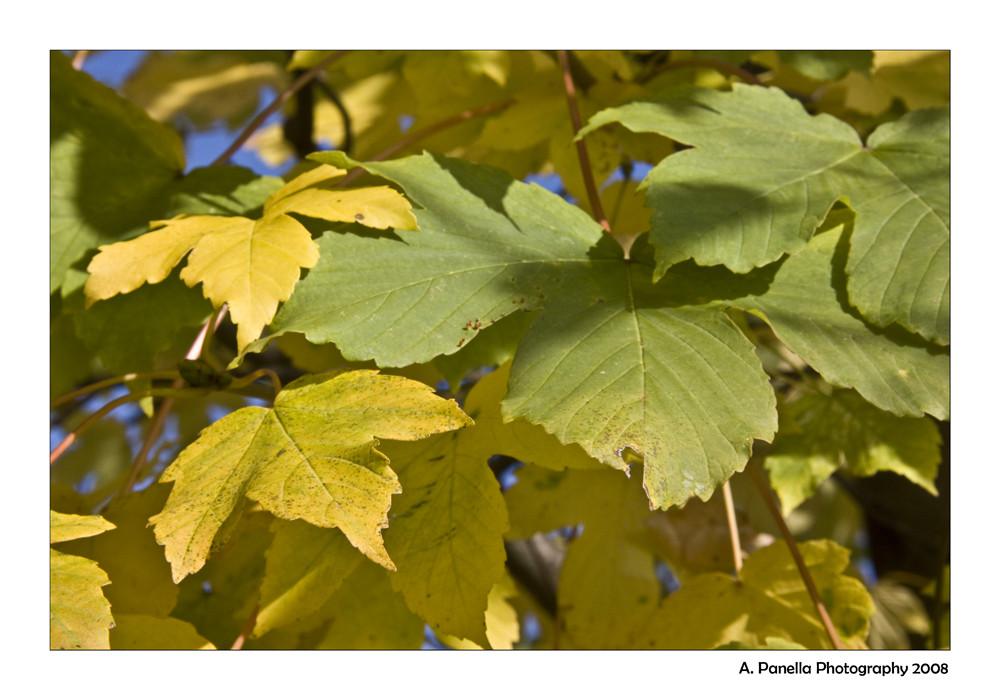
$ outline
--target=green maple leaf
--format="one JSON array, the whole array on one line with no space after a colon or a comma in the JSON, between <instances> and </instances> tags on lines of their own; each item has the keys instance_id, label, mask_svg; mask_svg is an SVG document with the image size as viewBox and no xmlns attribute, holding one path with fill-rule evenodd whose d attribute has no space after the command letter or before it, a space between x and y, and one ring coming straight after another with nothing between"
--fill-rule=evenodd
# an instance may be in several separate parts
<instances>
[{"instance_id":1,"label":"green maple leaf","mask_svg":"<svg viewBox=\"0 0 1000 700\"><path fill-rule=\"evenodd\" d=\"M616 121L633 131L654 132L695 147L664 159L646 176L647 204L653 211L650 237L656 249L656 279L675 263L690 258L703 265L723 264L742 273L802 248L837 200L846 200L858 215L847 268L851 303L878 326L896 323L935 342L948 343L950 290L949 218L949 122L947 109L915 113L875 130L866 148L852 127L828 115L809 116L798 102L777 89L736 85L731 93L691 87L665 94L660 100L635 102L596 114L579 136Z\"/></svg>"},{"instance_id":2,"label":"green maple leaf","mask_svg":"<svg viewBox=\"0 0 1000 700\"><path fill-rule=\"evenodd\" d=\"M331 233L320 239L321 261L275 318L271 331L278 334L297 330L314 343L335 342L347 359L375 359L380 365L403 366L454 352L475 338L481 327L522 309L545 307L519 346L503 411L505 420L521 417L540 426L564 443L579 442L588 454L619 469L627 466L619 454L628 446L646 455L646 487L655 506L681 502L696 493L704 497L745 463L753 437L770 438L776 426L774 397L750 343L722 311L702 307L700 298L651 283L652 265L645 255L625 260L621 251L584 212L537 186L519 183L495 169L429 155L364 166L402 185L418 205L419 232L395 231L401 240L363 238ZM339 153L314 156L335 165L355 165ZM249 347L259 351L267 338Z\"/></svg>"},{"instance_id":3,"label":"green maple leaf","mask_svg":"<svg viewBox=\"0 0 1000 700\"><path fill-rule=\"evenodd\" d=\"M839 225L814 237L805 248L790 256L778 270L766 291L732 300L733 304L757 314L768 322L782 341L834 386L854 388L873 405L897 415L916 416L928 413L944 420L949 416L950 360L947 349L929 342L896 326L885 329L875 327L844 302L843 249L849 231Z\"/></svg>"},{"instance_id":4,"label":"green maple leaf","mask_svg":"<svg viewBox=\"0 0 1000 700\"><path fill-rule=\"evenodd\" d=\"M398 440L413 440L470 423L457 405L434 396L428 387L413 381L366 370L305 377L289 385L277 396L273 408L247 407L228 415L207 428L166 470L160 480L176 482L163 511L150 519L158 542L165 545L175 582L203 567L211 549L224 543L239 520L244 497L257 501L267 510L287 520L299 518L322 527L339 527L355 547L385 568L395 568L382 543L381 531L387 524L386 517L392 494L399 492L399 483L385 456L376 449L376 436Z\"/></svg>"},{"instance_id":5,"label":"green maple leaf","mask_svg":"<svg viewBox=\"0 0 1000 700\"><path fill-rule=\"evenodd\" d=\"M751 343L727 315L736 307L764 317L783 341L835 385L854 387L876 406L899 414L946 413L948 400L947 351L900 329L877 329L844 303L843 258L834 255L838 236L832 230L787 259L740 276L720 266L705 268L688 261L674 266L654 282L653 247L640 238L626 259L620 247L580 210L536 186L521 184L495 169L427 154L363 167L398 183L418 205L419 232L396 230L398 240L329 233L320 238L321 260L272 322L272 333L301 332L314 343L335 342L346 358L399 367L458 352L486 326L519 309L542 309L519 343L502 412L505 421L520 418L541 426L562 443L576 443L601 462L624 470L630 449L644 456L644 484L653 507L666 507L697 495L703 499L745 463L754 439L770 440L777 427L774 395ZM313 156L334 165L359 165L338 153ZM247 348L258 352L269 341L267 337Z\"/></svg>"},{"instance_id":6,"label":"green maple leaf","mask_svg":"<svg viewBox=\"0 0 1000 700\"><path fill-rule=\"evenodd\" d=\"M815 492L816 487L841 466L859 477L870 476L880 471L893 471L906 477L932 494L938 495L934 482L940 460L940 432L929 417L901 417L879 410L851 391L835 389L832 395L817 393L809 394L787 405L780 411L782 428L765 462L772 483L786 514Z\"/></svg>"}]
</instances>

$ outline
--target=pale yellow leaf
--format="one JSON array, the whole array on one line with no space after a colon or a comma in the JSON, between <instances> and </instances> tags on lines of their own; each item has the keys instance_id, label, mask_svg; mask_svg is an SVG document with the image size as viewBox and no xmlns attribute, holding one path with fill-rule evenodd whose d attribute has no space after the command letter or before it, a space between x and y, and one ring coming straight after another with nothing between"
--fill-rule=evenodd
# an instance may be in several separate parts
<instances>
[{"instance_id":1,"label":"pale yellow leaf","mask_svg":"<svg viewBox=\"0 0 1000 700\"><path fill-rule=\"evenodd\" d=\"M416 440L431 434L453 430L472 422L455 403L435 396L429 387L406 379L365 370L304 377L286 386L270 408L250 406L225 416L204 431L166 470L160 480L176 482L163 511L150 519L177 581L203 567L210 551L225 543L239 520L245 496L279 517L290 520L300 518L319 527L338 527L362 553L386 568L395 569L383 545L381 532L386 526L392 493L399 493L399 482L386 457L376 449L376 436L396 440Z\"/></svg>"},{"instance_id":2,"label":"pale yellow leaf","mask_svg":"<svg viewBox=\"0 0 1000 700\"><path fill-rule=\"evenodd\" d=\"M355 189L339 189L337 182L347 171L324 164L298 176L272 195L265 205L265 214L269 216L293 212L330 221L356 222L372 228L399 228L409 230L417 230L417 222L410 210L412 206L400 193L386 186L380 186Z\"/></svg>"},{"instance_id":3,"label":"pale yellow leaf","mask_svg":"<svg viewBox=\"0 0 1000 700\"><path fill-rule=\"evenodd\" d=\"M59 513L50 510L50 543L63 542L96 535L115 528L114 524L109 522L100 516L95 515L91 516Z\"/></svg>"},{"instance_id":4,"label":"pale yellow leaf","mask_svg":"<svg viewBox=\"0 0 1000 700\"><path fill-rule=\"evenodd\" d=\"M95 562L81 557L50 550L50 645L52 649L109 649L108 632L113 623L109 604L100 589L109 583L108 577Z\"/></svg>"},{"instance_id":5,"label":"pale yellow leaf","mask_svg":"<svg viewBox=\"0 0 1000 700\"><path fill-rule=\"evenodd\" d=\"M181 273L182 280L191 287L202 282L205 296L218 308L228 303L232 319L238 328L237 339L240 349L256 338L275 313L278 303L288 299L300 275L300 268L311 268L318 260L318 249L307 229L291 217L280 214L254 221L243 217L198 216L181 216L168 221L152 222L156 230L134 240L103 246L87 268L90 273L85 288L88 304L133 290L143 284L161 282L189 251L188 263Z\"/></svg>"}]
</instances>

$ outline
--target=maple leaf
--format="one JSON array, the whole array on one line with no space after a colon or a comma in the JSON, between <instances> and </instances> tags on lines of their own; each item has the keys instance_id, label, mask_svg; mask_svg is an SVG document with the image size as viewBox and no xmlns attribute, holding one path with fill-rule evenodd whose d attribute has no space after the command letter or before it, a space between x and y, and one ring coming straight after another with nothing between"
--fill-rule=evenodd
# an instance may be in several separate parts
<instances>
[{"instance_id":1,"label":"maple leaf","mask_svg":"<svg viewBox=\"0 0 1000 700\"><path fill-rule=\"evenodd\" d=\"M947 349L900 329L877 329L843 304L837 242L848 231L842 223L819 235L783 260L739 275L721 266L702 267L689 260L669 267L656 282L655 247L644 237L634 242L628 256L584 212L541 188L516 182L502 171L429 154L363 166L401 185L419 208L419 234L398 230L399 241L330 233L320 238L321 260L271 324L272 333L301 332L314 343L333 342L351 360L373 359L382 366L402 366L457 352L476 339L482 329L519 310L541 309L518 345L503 406L503 419L525 418L565 443L576 442L591 456L611 466L627 469L627 447L643 455L645 485L653 507L667 507L696 495L704 499L747 460L753 439L770 440L777 428L775 396L750 340L729 317L733 308L753 312L768 322L782 340L834 385L852 387L877 406L901 415L947 415ZM313 158L332 165L359 165L341 153L315 154ZM258 352L270 340L265 337L247 348ZM845 349L843 337L857 340Z\"/></svg>"},{"instance_id":2,"label":"maple leaf","mask_svg":"<svg viewBox=\"0 0 1000 700\"><path fill-rule=\"evenodd\" d=\"M612 469L555 471L528 464L517 470L518 482L505 494L512 525L508 539L520 539L568 526L583 525L583 532L572 540L559 573L559 605L563 606L562 621L568 644L576 648L629 648L638 644L637 632L658 605L660 585L657 581L653 554L644 541L645 533L644 523L651 515L640 479ZM624 573L614 576L607 575L610 570Z\"/></svg>"},{"instance_id":3,"label":"maple leaf","mask_svg":"<svg viewBox=\"0 0 1000 700\"><path fill-rule=\"evenodd\" d=\"M181 278L190 288L202 283L205 295L216 308L228 303L232 319L237 326L237 340L240 351L256 338L274 315L279 303L289 299L303 269L315 266L320 253L307 228L288 213L293 212L334 221L349 221L379 228L416 226L405 198L389 188L383 187L334 192L331 184L346 172L323 165L294 179L269 197L259 220L239 216L183 215L164 221L155 221L150 225L154 230L133 240L102 246L88 267L89 276L84 288L88 304L132 291L146 283L154 284L166 279L172 269L188 256L187 265L181 270Z\"/></svg>"},{"instance_id":4,"label":"maple leaf","mask_svg":"<svg viewBox=\"0 0 1000 700\"><path fill-rule=\"evenodd\" d=\"M730 573L714 572L700 574L686 581L679 590L665 598L657 610L647 618L645 627L639 634L644 636L643 648L678 649L709 649L736 641L753 647L766 646L768 638L780 638L813 649L829 649L832 645L785 542L777 542L752 554L746 559L737 580ZM802 556L841 639L848 648L864 648L870 619L876 609L862 581L843 573L850 560L850 551L829 540L815 540L799 543Z\"/></svg>"},{"instance_id":5,"label":"maple leaf","mask_svg":"<svg viewBox=\"0 0 1000 700\"><path fill-rule=\"evenodd\" d=\"M693 146L658 163L643 182L652 216L650 237L657 253L654 279L659 279L672 264L690 258L703 265L723 264L735 271L745 272L803 248L837 200L847 201L857 215L847 266L849 300L871 321L883 327L896 323L934 342L948 344L950 293L949 117L946 109L915 112L875 129L866 147L853 127L826 114L810 116L800 103L780 90L737 84L731 93L691 87L666 93L657 100L639 101L602 111L591 119L578 138L614 121L633 131L658 133Z\"/></svg>"},{"instance_id":6,"label":"maple leaf","mask_svg":"<svg viewBox=\"0 0 1000 700\"><path fill-rule=\"evenodd\" d=\"M113 625L109 602L100 589L110 583L107 574L92 560L50 549L50 644L52 649L109 649L109 630ZM115 528L114 524L99 516L72 515L50 511L50 542L55 543L90 537Z\"/></svg>"},{"instance_id":7,"label":"maple leaf","mask_svg":"<svg viewBox=\"0 0 1000 700\"><path fill-rule=\"evenodd\" d=\"M210 550L224 543L239 520L244 497L250 498L275 515L290 520L300 518L315 525L340 528L355 547L385 568L395 568L383 545L380 531L385 527L392 494L399 492L399 482L386 457L376 449L376 436L398 440L413 440L466 425L471 422L456 404L433 395L427 386L404 378L363 370L304 377L288 385L276 398L273 408L245 407L218 420L180 454L160 478L175 483L163 511L151 518L158 543L164 544L175 582L203 567Z\"/></svg>"}]
</instances>

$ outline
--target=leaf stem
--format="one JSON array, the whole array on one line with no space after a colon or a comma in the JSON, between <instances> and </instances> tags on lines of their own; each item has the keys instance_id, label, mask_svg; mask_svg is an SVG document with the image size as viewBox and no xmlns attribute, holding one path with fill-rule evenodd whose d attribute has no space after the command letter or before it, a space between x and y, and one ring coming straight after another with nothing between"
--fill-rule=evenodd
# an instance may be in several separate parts
<instances>
[{"instance_id":1,"label":"leaf stem","mask_svg":"<svg viewBox=\"0 0 1000 700\"><path fill-rule=\"evenodd\" d=\"M818 590L798 547L796 542L790 531L766 481L759 471L753 457L747 470L750 474L764 501L773 516L790 551L797 568L820 618L821 622L835 649L842 650L846 648L841 640L825 607L820 598Z\"/></svg>"},{"instance_id":2,"label":"leaf stem","mask_svg":"<svg viewBox=\"0 0 1000 700\"><path fill-rule=\"evenodd\" d=\"M258 603L252 611L240 634L231 646L231 650L241 650L246 640L249 636L255 626L257 617L259 612L260 604Z\"/></svg>"},{"instance_id":3,"label":"leaf stem","mask_svg":"<svg viewBox=\"0 0 1000 700\"><path fill-rule=\"evenodd\" d=\"M729 479L723 483L722 488L733 554L734 566L734 571L738 575L742 567L742 550L731 488Z\"/></svg>"},{"instance_id":4,"label":"leaf stem","mask_svg":"<svg viewBox=\"0 0 1000 700\"><path fill-rule=\"evenodd\" d=\"M274 388L275 396L281 391L282 385L279 377L274 371L268 368L259 368L253 372L232 382L226 389L231 391L242 388L251 384L258 378L262 376L268 376L272 383Z\"/></svg>"},{"instance_id":5,"label":"leaf stem","mask_svg":"<svg viewBox=\"0 0 1000 700\"><path fill-rule=\"evenodd\" d=\"M218 166L225 164L269 117L284 105L292 96L306 85L321 71L350 51L346 50L339 50L326 57L310 69L306 71L290 86L283 91L245 127L243 131L236 139L211 165Z\"/></svg>"},{"instance_id":6,"label":"leaf stem","mask_svg":"<svg viewBox=\"0 0 1000 700\"><path fill-rule=\"evenodd\" d=\"M575 143L581 166L583 179L594 218L606 232L611 233L611 229L604 212L593 176L586 145L583 139L578 139ZM582 122L577 101L575 88L569 63L568 52L564 50L559 50L558 54L563 74L564 83L574 135L578 134L582 128Z\"/></svg>"}]
</instances>

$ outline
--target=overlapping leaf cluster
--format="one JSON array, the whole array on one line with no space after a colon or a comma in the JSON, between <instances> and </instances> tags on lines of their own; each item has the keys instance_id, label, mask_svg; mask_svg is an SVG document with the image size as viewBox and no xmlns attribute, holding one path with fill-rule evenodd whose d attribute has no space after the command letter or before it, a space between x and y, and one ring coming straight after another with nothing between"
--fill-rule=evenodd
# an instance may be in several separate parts
<instances>
[{"instance_id":1,"label":"overlapping leaf cluster","mask_svg":"<svg viewBox=\"0 0 1000 700\"><path fill-rule=\"evenodd\" d=\"M227 414L194 437L200 415L181 412L187 443L153 488L113 501L103 521L68 515L53 524L53 541L114 528L102 536L53 549L53 646L209 648L246 636L258 647L409 648L421 645L425 622L448 646L511 648L522 636L517 614L533 610L546 643L572 648L829 647L829 642L787 550L780 542L753 552L736 580L724 561L693 572L661 541L664 510L709 496L748 463L755 441L774 442L765 464L787 512L803 502L839 467L860 476L891 470L934 492L940 442L934 421L949 415L949 121L946 107L914 111L858 135L859 76L872 62L868 52L692 52L680 58L704 68L666 71L652 54L573 52L587 126L576 136L569 130L557 61L549 52L355 52L327 71L343 106L320 101L316 130L371 157L399 138L398 117L415 133L478 105L485 115L429 134L422 155L368 161L338 152L315 153L317 165L284 182L233 168L210 168L184 175L176 136L53 55L53 194L53 343L81 344L112 372L152 369L158 352L182 355L184 336L225 303L237 328L233 370L274 344L310 373L285 387L270 406L248 406ZM129 91L159 117L235 118L248 107L228 86L281 82L272 56L237 64L195 52L176 66L161 56L135 77ZM831 541L815 540L802 549L839 634L848 646L863 647L873 606L863 584L845 573L849 554ZM542 168L556 171L572 196L585 198L573 137L590 146L598 180L637 158L655 165L641 184L612 185L603 193L618 237L607 236L585 209L521 178ZM512 546L562 530L555 602L545 604L506 564ZM769 68L773 84L805 94L817 85L849 95L833 114L811 115L783 89L733 85L706 66L719 59ZM942 104L919 86L901 90L880 63L869 79L915 107ZM415 381L383 373L394 368L432 384L444 375L464 410ZM339 180L356 166L389 183L346 189ZM519 464L513 487L495 477L497 455ZM462 378L481 364L500 366L463 394ZM681 589L664 596L661 560L679 577ZM66 363L59 384L70 385L92 368ZM775 370L769 351L790 359L796 379ZM325 52L299 52L291 67L312 66ZM255 144L276 158L282 155L271 132ZM62 494L68 512L86 512L78 495ZM110 191L123 193L121 208L102 202Z\"/></svg>"}]
</instances>

